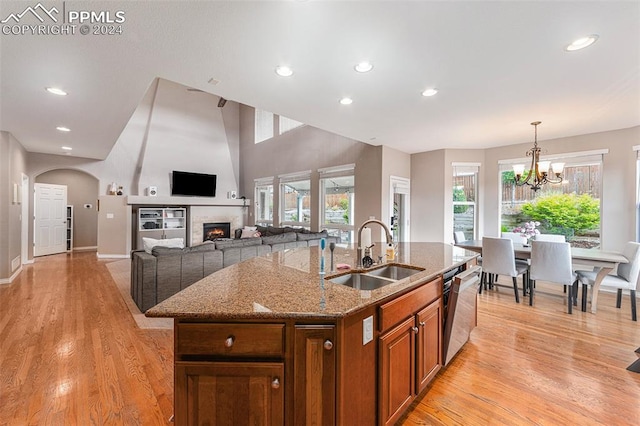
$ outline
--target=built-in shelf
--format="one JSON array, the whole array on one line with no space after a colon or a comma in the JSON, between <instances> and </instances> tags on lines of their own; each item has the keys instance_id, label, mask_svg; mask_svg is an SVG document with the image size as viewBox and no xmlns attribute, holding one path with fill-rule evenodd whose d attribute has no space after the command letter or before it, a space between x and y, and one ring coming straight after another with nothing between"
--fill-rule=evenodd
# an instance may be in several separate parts
<instances>
[{"instance_id":1,"label":"built-in shelf","mask_svg":"<svg viewBox=\"0 0 640 426\"><path fill-rule=\"evenodd\" d=\"M132 205L160 205L169 206L173 205L194 206L231 206L235 207L250 206L250 199L224 199L197 197L156 196L127 196L126 199L127 204Z\"/></svg>"},{"instance_id":2,"label":"built-in shelf","mask_svg":"<svg viewBox=\"0 0 640 426\"><path fill-rule=\"evenodd\" d=\"M73 251L73 205L67 205L66 210L67 219L66 228L66 251L69 252Z\"/></svg>"}]
</instances>

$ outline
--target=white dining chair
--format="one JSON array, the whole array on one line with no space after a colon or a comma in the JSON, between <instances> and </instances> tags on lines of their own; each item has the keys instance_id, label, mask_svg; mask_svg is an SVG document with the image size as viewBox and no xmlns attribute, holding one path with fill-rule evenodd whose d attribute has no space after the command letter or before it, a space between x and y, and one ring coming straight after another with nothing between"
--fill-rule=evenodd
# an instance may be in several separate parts
<instances>
[{"instance_id":1,"label":"white dining chair","mask_svg":"<svg viewBox=\"0 0 640 426\"><path fill-rule=\"evenodd\" d=\"M531 261L529 279L529 304L533 306L533 300L535 285L535 281L540 280L555 284L566 286L571 290L567 292L567 301L568 313L571 314L573 305L577 297L577 286L576 275L572 270L571 248L569 243L564 242L544 241L536 240L532 241L531 254Z\"/></svg>"},{"instance_id":2,"label":"white dining chair","mask_svg":"<svg viewBox=\"0 0 640 426\"><path fill-rule=\"evenodd\" d=\"M467 239L465 236L463 231L455 231L454 234L454 241L456 244L467 240Z\"/></svg>"},{"instance_id":3,"label":"white dining chair","mask_svg":"<svg viewBox=\"0 0 640 426\"><path fill-rule=\"evenodd\" d=\"M537 241L544 241L561 242L565 242L566 240L565 236L560 234L539 234L535 236L534 240Z\"/></svg>"},{"instance_id":4,"label":"white dining chair","mask_svg":"<svg viewBox=\"0 0 640 426\"><path fill-rule=\"evenodd\" d=\"M523 275L523 288L526 288L526 283L528 280L528 272L529 268L527 264L522 262L516 262L514 253L513 240L506 238L501 238L483 237L482 248L482 255L483 261L482 266L483 270L489 277L490 284L492 283L494 275L504 275L512 277L515 297L517 303L519 303L519 296L517 284L517 275ZM482 293L483 287L481 283L479 292Z\"/></svg>"},{"instance_id":5,"label":"white dining chair","mask_svg":"<svg viewBox=\"0 0 640 426\"><path fill-rule=\"evenodd\" d=\"M523 244L527 244L527 238L523 236L519 233L509 232L502 232L501 234L502 238L507 238L511 240L515 243Z\"/></svg>"},{"instance_id":6,"label":"white dining chair","mask_svg":"<svg viewBox=\"0 0 640 426\"><path fill-rule=\"evenodd\" d=\"M622 263L618 265L616 275L606 275L601 283L601 287L608 287L617 289L616 309L621 307L622 293L623 290L629 290L630 294L631 304L632 320L637 322L636 303L636 290L638 286L638 278L640 274L640 244L633 242L627 242L622 253L629 263ZM582 310L586 312L586 304L587 286L594 284L598 270L585 271L583 270L576 270L577 280L582 283Z\"/></svg>"}]
</instances>

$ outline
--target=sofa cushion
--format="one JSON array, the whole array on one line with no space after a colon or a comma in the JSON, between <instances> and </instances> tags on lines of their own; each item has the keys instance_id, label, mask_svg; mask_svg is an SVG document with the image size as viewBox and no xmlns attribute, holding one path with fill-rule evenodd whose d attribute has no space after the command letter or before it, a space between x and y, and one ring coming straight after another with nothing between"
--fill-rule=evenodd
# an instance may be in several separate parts
<instances>
[{"instance_id":1,"label":"sofa cushion","mask_svg":"<svg viewBox=\"0 0 640 426\"><path fill-rule=\"evenodd\" d=\"M255 229L250 229L244 228L241 233L240 238L243 239L249 238L260 237L261 233Z\"/></svg>"},{"instance_id":2,"label":"sofa cushion","mask_svg":"<svg viewBox=\"0 0 640 426\"><path fill-rule=\"evenodd\" d=\"M238 240L220 241L215 241L216 248L222 250L230 248L248 247L262 244L262 238L257 237L255 238L247 238Z\"/></svg>"},{"instance_id":3,"label":"sofa cushion","mask_svg":"<svg viewBox=\"0 0 640 426\"><path fill-rule=\"evenodd\" d=\"M206 241L199 245L184 248L184 253L204 252L216 250L216 246L214 242L212 241Z\"/></svg>"},{"instance_id":4,"label":"sofa cushion","mask_svg":"<svg viewBox=\"0 0 640 426\"><path fill-rule=\"evenodd\" d=\"M326 238L329 236L327 231L325 230L319 232L301 233L297 233L297 239L300 240L305 241Z\"/></svg>"},{"instance_id":5,"label":"sofa cushion","mask_svg":"<svg viewBox=\"0 0 640 426\"><path fill-rule=\"evenodd\" d=\"M168 256L183 255L184 251L184 249L176 247L156 246L152 249L151 253L152 255L157 257L162 256Z\"/></svg>"},{"instance_id":6,"label":"sofa cushion","mask_svg":"<svg viewBox=\"0 0 640 426\"><path fill-rule=\"evenodd\" d=\"M277 235L270 236L264 237L262 239L263 244L271 244L269 245L288 242L292 242L297 240L296 233L288 232L289 233L284 233Z\"/></svg>"}]
</instances>

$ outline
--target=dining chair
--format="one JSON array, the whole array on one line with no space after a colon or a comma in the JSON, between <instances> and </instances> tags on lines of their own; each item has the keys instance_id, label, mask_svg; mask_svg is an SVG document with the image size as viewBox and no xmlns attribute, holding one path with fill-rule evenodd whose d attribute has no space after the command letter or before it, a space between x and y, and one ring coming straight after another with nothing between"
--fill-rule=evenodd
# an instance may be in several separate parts
<instances>
[{"instance_id":1,"label":"dining chair","mask_svg":"<svg viewBox=\"0 0 640 426\"><path fill-rule=\"evenodd\" d=\"M539 234L535 236L534 240L537 241L542 241L561 242L565 242L566 240L565 236L560 234Z\"/></svg>"},{"instance_id":2,"label":"dining chair","mask_svg":"<svg viewBox=\"0 0 640 426\"><path fill-rule=\"evenodd\" d=\"M523 236L519 233L509 232L502 232L501 234L502 238L507 238L513 241L514 243L527 244L527 238Z\"/></svg>"},{"instance_id":3,"label":"dining chair","mask_svg":"<svg viewBox=\"0 0 640 426\"><path fill-rule=\"evenodd\" d=\"M567 301L568 313L571 314L573 305L577 297L577 286L576 275L572 270L571 248L569 243L564 242L544 241L536 240L532 241L531 252L531 261L529 279L529 304L533 306L533 299L535 286L535 282L539 280L568 287L571 290L567 292Z\"/></svg>"},{"instance_id":4,"label":"dining chair","mask_svg":"<svg viewBox=\"0 0 640 426\"><path fill-rule=\"evenodd\" d=\"M512 277L515 297L517 303L519 303L519 296L517 284L517 276L523 275L523 289L528 281L528 272L529 268L527 264L523 262L516 262L515 258L513 242L511 239L503 238L483 237L482 242L483 271L490 277L494 275L504 275ZM479 292L482 293L482 283ZM491 283L492 278L488 279Z\"/></svg>"},{"instance_id":5,"label":"dining chair","mask_svg":"<svg viewBox=\"0 0 640 426\"><path fill-rule=\"evenodd\" d=\"M638 278L640 274L640 243L632 242L627 242L622 253L629 263L622 263L618 265L616 275L606 275L601 283L601 287L617 288L616 308L621 308L622 290L629 290L631 302L632 320L637 322L636 303L636 290L638 286ZM587 271L581 270L576 270L577 280L582 283L582 310L586 312L586 296L589 285L593 285L597 276L598 270Z\"/></svg>"},{"instance_id":6,"label":"dining chair","mask_svg":"<svg viewBox=\"0 0 640 426\"><path fill-rule=\"evenodd\" d=\"M467 240L467 239L465 236L463 231L455 231L454 234L454 241L456 244Z\"/></svg>"}]
</instances>

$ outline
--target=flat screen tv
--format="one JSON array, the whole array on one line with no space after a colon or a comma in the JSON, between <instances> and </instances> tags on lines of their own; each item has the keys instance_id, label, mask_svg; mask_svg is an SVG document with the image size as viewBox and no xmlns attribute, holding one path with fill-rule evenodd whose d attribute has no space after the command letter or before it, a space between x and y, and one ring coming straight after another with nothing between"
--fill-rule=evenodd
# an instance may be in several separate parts
<instances>
[{"instance_id":1,"label":"flat screen tv","mask_svg":"<svg viewBox=\"0 0 640 426\"><path fill-rule=\"evenodd\" d=\"M171 194L175 196L192 196L215 197L216 193L216 186L217 176L212 174L207 174L179 171L174 170L172 173L172 179Z\"/></svg>"}]
</instances>

